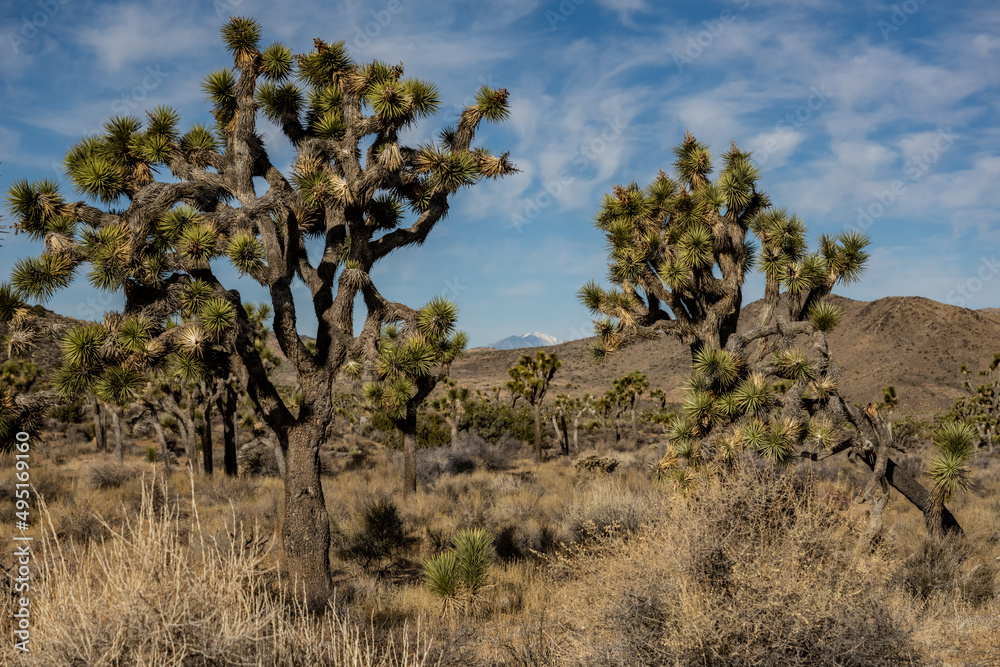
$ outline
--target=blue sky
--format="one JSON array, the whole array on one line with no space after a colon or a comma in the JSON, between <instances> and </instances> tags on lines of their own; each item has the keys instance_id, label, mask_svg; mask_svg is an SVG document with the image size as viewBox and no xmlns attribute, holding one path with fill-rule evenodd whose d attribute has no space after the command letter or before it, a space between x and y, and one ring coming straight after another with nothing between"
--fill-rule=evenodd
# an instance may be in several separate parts
<instances>
[{"instance_id":1,"label":"blue sky","mask_svg":"<svg viewBox=\"0 0 1000 667\"><path fill-rule=\"evenodd\" d=\"M688 129L719 154L733 141L754 152L763 172L758 186L805 220L811 237L859 228L872 237L871 262L862 283L838 292L858 300L912 294L971 308L1000 306L998 187L1000 178L1000 8L993 3L910 0L896 3L765 0L666 3L647 0L565 0L316 2L307 0L281 7L258 0L107 2L75 0L6 1L0 7L0 189L19 179L63 178L58 165L64 153L81 135L99 130L105 118L167 104L180 110L184 124L212 121L199 84L205 73L231 64L217 32L229 15L255 16L264 24L263 42L282 41L298 53L310 50L313 37L346 42L355 59L405 63L407 74L435 82L442 89L443 112L409 132L412 143L424 142L451 121L482 83L510 90L511 119L480 134L482 144L509 152L522 173L460 192L426 244L391 255L373 274L384 294L416 306L441 293L461 306L460 324L476 346L526 331L543 331L565 340L590 335L590 317L574 296L583 282L607 274L603 238L590 222L601 196L615 183L648 183L661 167L670 172L672 149ZM120 303L78 280L47 305L67 315L94 319ZM3 243L0 276L7 276L16 258L40 252L40 246L8 233ZM276 129L264 126L264 137L278 165L291 163L292 154ZM747 300L761 296L760 279L750 280ZM252 300L263 295L252 283L240 283Z\"/></svg>"}]
</instances>

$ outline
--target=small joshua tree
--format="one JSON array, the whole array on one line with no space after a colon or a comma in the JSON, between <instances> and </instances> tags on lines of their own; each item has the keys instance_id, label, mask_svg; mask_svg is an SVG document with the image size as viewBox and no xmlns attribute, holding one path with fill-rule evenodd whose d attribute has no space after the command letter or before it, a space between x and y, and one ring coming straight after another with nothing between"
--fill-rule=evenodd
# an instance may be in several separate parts
<instances>
[{"instance_id":1,"label":"small joshua tree","mask_svg":"<svg viewBox=\"0 0 1000 667\"><path fill-rule=\"evenodd\" d=\"M20 230L46 246L42 255L17 262L9 285L0 285L0 318L25 339L40 324L23 309L24 299L42 300L68 285L83 267L93 287L125 295L124 318L106 321L105 335L114 342L126 318L140 318L148 333L145 349L129 353L137 365L127 368L112 357L102 362L102 373L118 374L120 385L165 355L181 354L196 358L213 343L227 350L244 389L277 440L286 464L282 542L287 568L313 608L325 607L332 586L329 565L330 525L322 489L319 450L335 418L332 387L339 370L352 359L373 366L384 323L415 320L416 311L383 295L371 278L372 267L398 250L423 243L462 188L515 172L506 155L472 145L482 121L501 122L508 116L507 91L481 87L455 124L420 146L407 146L400 134L440 110L440 94L432 83L404 76L404 66L352 60L343 42L314 41L310 51L297 55L283 43L261 44L261 25L251 18L233 17L222 27L222 37L232 57L230 65L209 74L202 83L216 121L212 128L197 124L183 131L176 110L161 106L140 117L109 118L100 134L84 138L66 154L65 167L75 186L91 203L66 201L54 181L15 182L7 198ZM238 291L227 288L215 269L221 259L260 284L269 294L275 339L297 377L302 399L296 411L286 405L255 344L251 320ZM295 154L290 174L282 173L272 161L257 123L261 114L279 127ZM292 295L297 280L308 289L307 303L317 323L314 349L299 335L299 307ZM195 314L189 325L168 329L166 323L185 309ZM355 326L355 303L363 303L363 324ZM24 415L23 404L8 409Z\"/></svg>"},{"instance_id":2,"label":"small joshua tree","mask_svg":"<svg viewBox=\"0 0 1000 667\"><path fill-rule=\"evenodd\" d=\"M593 412L593 398L589 393L581 397L571 397L565 393L557 395L555 401L555 411L553 418L557 433L561 433L563 454L567 456L570 455L570 442L569 429L567 420L571 420L572 426L572 450L579 456L579 427L580 421L585 414Z\"/></svg>"},{"instance_id":3,"label":"small joshua tree","mask_svg":"<svg viewBox=\"0 0 1000 667\"><path fill-rule=\"evenodd\" d=\"M637 413L639 400L649 387L648 377L640 371L635 371L624 377L613 381L613 387L617 398L623 409L629 412L631 421L632 437L632 444L636 445L638 441Z\"/></svg>"},{"instance_id":4,"label":"small joshua tree","mask_svg":"<svg viewBox=\"0 0 1000 667\"><path fill-rule=\"evenodd\" d=\"M466 404L469 399L469 392L468 388L458 386L455 381L445 378L444 382L448 387L443 396L432 403L433 408L443 413L445 422L449 425L451 435L450 444L452 448L457 447L459 429L467 411Z\"/></svg>"},{"instance_id":5,"label":"small joshua tree","mask_svg":"<svg viewBox=\"0 0 1000 667\"><path fill-rule=\"evenodd\" d=\"M458 313L456 306L446 299L436 297L417 312L416 318L401 327L391 324L384 327L378 346L378 358L374 372L376 380L365 385L364 393L369 404L387 415L403 435L404 453L403 495L416 493L415 455L417 434L417 418L419 409L438 383L446 377L451 363L463 353L467 343L466 333L454 331Z\"/></svg>"},{"instance_id":6,"label":"small joshua tree","mask_svg":"<svg viewBox=\"0 0 1000 667\"><path fill-rule=\"evenodd\" d=\"M511 378L506 384L514 397L523 397L532 408L534 415L534 445L536 462L540 463L542 459L542 407L543 401L555 372L561 367L561 362L554 353L550 355L542 351L538 351L536 359L524 354L518 364L508 370Z\"/></svg>"}]
</instances>

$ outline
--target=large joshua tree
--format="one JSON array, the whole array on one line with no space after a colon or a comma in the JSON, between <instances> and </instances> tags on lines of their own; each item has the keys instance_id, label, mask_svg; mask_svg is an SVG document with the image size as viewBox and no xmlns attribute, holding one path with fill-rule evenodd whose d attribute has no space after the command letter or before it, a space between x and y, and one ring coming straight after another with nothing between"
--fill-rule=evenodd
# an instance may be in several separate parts
<instances>
[{"instance_id":1,"label":"large joshua tree","mask_svg":"<svg viewBox=\"0 0 1000 667\"><path fill-rule=\"evenodd\" d=\"M214 344L229 350L247 393L278 440L287 465L282 539L287 566L314 605L324 605L329 593L329 522L320 481L319 449L333 421L332 383L343 364L375 357L384 322L416 320L416 311L383 295L369 276L374 265L398 249L421 244L448 211L451 197L461 188L515 171L507 157L472 145L481 121L499 122L507 118L507 92L482 86L455 126L445 129L437 140L413 148L400 143L400 132L439 110L439 92L433 84L403 76L403 65L352 61L343 44L316 40L311 51L297 56L282 43L261 47L261 26L250 18L233 18L222 27L222 37L233 57L232 66L209 74L203 82L216 122L212 130L198 124L181 133L178 112L161 106L141 119L123 116L106 121L103 134L84 138L65 156L66 169L78 191L105 207L65 200L54 182L15 183L8 198L20 229L47 246L40 257L23 260L15 267L11 285L0 288L0 311L28 329L32 324L19 305L22 299L41 299L68 285L84 265L95 288L125 293L124 317L109 320L99 353L136 371L150 361L173 353L196 358ZM223 259L267 289L274 312L273 329L278 344L298 376L302 399L298 409L286 405L268 374L254 340L253 327L238 291L227 288L219 271ZM296 153L291 174L284 174L272 163L257 126L261 115L278 125ZM300 338L292 284L299 279L309 291L309 307L318 322L314 348ZM124 355L118 345L120 324L129 319L150 325L144 350ZM181 327L167 328L165 322L184 310L195 316ZM364 322L355 334L355 300L364 304ZM170 181L156 180L159 169L170 172Z\"/></svg>"},{"instance_id":2,"label":"large joshua tree","mask_svg":"<svg viewBox=\"0 0 1000 667\"><path fill-rule=\"evenodd\" d=\"M961 531L953 515L906 470L895 465L889 454L897 445L874 403L858 415L839 394L839 372L830 354L825 335L841 320L840 310L823 300L836 284L859 280L867 260L868 237L853 233L821 237L818 252L807 253L803 222L783 209L772 209L768 196L756 189L757 172L750 155L733 145L723 156L723 170L713 183L709 149L689 134L675 150L677 180L661 172L645 191L633 184L606 195L595 221L608 241L611 291L591 281L580 290L581 301L602 318L595 323L600 340L592 350L599 361L617 349L665 331L691 345L693 372L681 418L674 422L668 435L673 444L658 466L658 475L686 485L699 470L712 472L743 451L783 464L799 456L815 459L847 451L872 469L861 499L871 506L870 539L877 535L892 485L923 512L930 528ZM758 251L751 234L759 240L760 267L765 275L764 305L755 327L738 333L743 284ZM787 317L775 312L782 299L787 303ZM804 338L811 342L808 352L799 346Z\"/></svg>"}]
</instances>

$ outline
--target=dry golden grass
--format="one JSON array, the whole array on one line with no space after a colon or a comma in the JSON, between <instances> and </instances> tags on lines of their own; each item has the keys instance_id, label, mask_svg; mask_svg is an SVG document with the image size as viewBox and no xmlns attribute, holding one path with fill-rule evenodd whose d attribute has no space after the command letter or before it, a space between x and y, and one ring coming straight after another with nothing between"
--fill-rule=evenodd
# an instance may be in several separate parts
<instances>
[{"instance_id":1,"label":"dry golden grass","mask_svg":"<svg viewBox=\"0 0 1000 667\"><path fill-rule=\"evenodd\" d=\"M412 634L405 627L396 640L392 634L365 634L333 606L320 618L303 613L302 605L283 591L279 572L269 565L258 530L244 526L235 528L225 540L207 534L193 501L188 519L178 516L178 503L162 500L171 492L169 480L152 478L143 483L139 507L134 515L126 515L118 527L105 523L106 539L83 544L62 542L48 513L42 530L39 568L35 574L31 605L33 627L31 658L17 659L14 665L423 665L430 649L415 625Z\"/></svg>"},{"instance_id":2,"label":"dry golden grass","mask_svg":"<svg viewBox=\"0 0 1000 667\"><path fill-rule=\"evenodd\" d=\"M280 479L189 476L185 469L163 470L135 460L132 474L117 484L98 484L105 461L95 453L58 466L50 455L31 470L48 502L32 592L34 655L22 665L295 665L328 664L560 665L880 665L887 664L1000 665L1000 603L998 599L1000 462L983 457L975 468L976 490L950 503L968 533L964 540L930 541L920 515L897 497L886 512L882 544L873 551L857 548L866 520L864 507L853 503L862 475L804 468L792 474L748 465L714 481L700 481L684 496L652 483L638 456L610 475L577 473L565 459L536 466L526 459L513 461L510 471L440 475L404 504L399 499L400 465L394 456L323 479L334 539L332 561L338 599L323 617L306 616L280 583L278 536L282 499ZM422 564L428 556L448 548L457 530L484 527L494 536L497 556L488 586L471 607L447 606L422 586ZM374 500L394 500L405 533L383 556L365 563L350 546L366 539L364 514ZM0 633L10 636L10 596L0 610ZM11 461L0 457L0 474L7 475Z\"/></svg>"}]
</instances>

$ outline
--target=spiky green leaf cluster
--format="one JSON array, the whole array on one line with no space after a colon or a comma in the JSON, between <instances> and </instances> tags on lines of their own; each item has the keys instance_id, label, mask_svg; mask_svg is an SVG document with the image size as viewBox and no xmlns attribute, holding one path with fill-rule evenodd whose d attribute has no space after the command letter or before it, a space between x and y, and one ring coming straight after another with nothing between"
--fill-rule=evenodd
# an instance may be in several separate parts
<instances>
[{"instance_id":1,"label":"spiky green leaf cluster","mask_svg":"<svg viewBox=\"0 0 1000 667\"><path fill-rule=\"evenodd\" d=\"M23 258L16 261L11 274L11 284L19 298L27 300L47 301L55 292L68 286L72 281L76 266L74 262L66 257L46 253L38 257Z\"/></svg>"},{"instance_id":2,"label":"spiky green leaf cluster","mask_svg":"<svg viewBox=\"0 0 1000 667\"><path fill-rule=\"evenodd\" d=\"M426 588L433 594L441 598L448 599L454 598L459 591L461 583L461 576L459 572L457 554L450 550L432 556L425 562L423 576Z\"/></svg>"},{"instance_id":3,"label":"spiky green leaf cluster","mask_svg":"<svg viewBox=\"0 0 1000 667\"><path fill-rule=\"evenodd\" d=\"M249 64L258 53L258 47L261 31L260 23L251 18L241 17L231 17L228 23L224 24L221 29L221 33L228 50L233 54L235 63L239 67L243 67Z\"/></svg>"},{"instance_id":4,"label":"spiky green leaf cluster","mask_svg":"<svg viewBox=\"0 0 1000 667\"><path fill-rule=\"evenodd\" d=\"M833 330L841 321L843 317L843 311L838 307L831 303L823 301L816 304L811 308L808 314L810 320L817 329L822 332L827 333Z\"/></svg>"},{"instance_id":5,"label":"spiky green leaf cluster","mask_svg":"<svg viewBox=\"0 0 1000 667\"><path fill-rule=\"evenodd\" d=\"M213 105L213 112L220 126L224 127L230 124L235 117L237 109L237 102L235 90L237 79L232 69L221 69L212 72L203 79L202 88L209 100Z\"/></svg>"},{"instance_id":6,"label":"spiky green leaf cluster","mask_svg":"<svg viewBox=\"0 0 1000 667\"><path fill-rule=\"evenodd\" d=\"M496 123L502 122L509 117L509 109L507 105L508 93L506 89L494 90L483 84L477 92L475 97L476 105L476 109L483 119Z\"/></svg>"},{"instance_id":7,"label":"spiky green leaf cluster","mask_svg":"<svg viewBox=\"0 0 1000 667\"><path fill-rule=\"evenodd\" d=\"M236 318L235 309L231 303L222 297L207 298L198 311L199 320L206 331L212 336L218 338L234 325Z\"/></svg>"},{"instance_id":8,"label":"spiky green leaf cluster","mask_svg":"<svg viewBox=\"0 0 1000 667\"><path fill-rule=\"evenodd\" d=\"M152 339L154 324L151 320L141 315L130 315L124 319L117 329L117 341L120 348L127 353L139 353L145 351L147 346Z\"/></svg>"},{"instance_id":9,"label":"spiky green leaf cluster","mask_svg":"<svg viewBox=\"0 0 1000 667\"><path fill-rule=\"evenodd\" d=\"M951 422L938 429L933 436L933 441L941 453L931 461L929 472L935 483L935 489L941 499L946 501L957 492L970 488L971 484L969 463L972 457L978 438L975 428L964 422Z\"/></svg>"},{"instance_id":10,"label":"spiky green leaf cluster","mask_svg":"<svg viewBox=\"0 0 1000 667\"><path fill-rule=\"evenodd\" d=\"M303 100L301 91L294 83L288 82L278 83L271 81L265 81L258 86L255 98L269 120L276 123L280 123L287 118L298 118L302 108Z\"/></svg>"},{"instance_id":11,"label":"spiky green leaf cluster","mask_svg":"<svg viewBox=\"0 0 1000 667\"><path fill-rule=\"evenodd\" d=\"M261 54L261 60L260 69L262 74L272 80L281 81L287 78L292 74L293 68L293 57L292 50L284 44L278 43L274 43L267 47Z\"/></svg>"},{"instance_id":12,"label":"spiky green leaf cluster","mask_svg":"<svg viewBox=\"0 0 1000 667\"><path fill-rule=\"evenodd\" d=\"M232 263L241 274L248 274L255 275L264 268L264 256L265 252L263 243L259 238L250 232L245 230L237 232L231 236L227 249L227 253Z\"/></svg>"},{"instance_id":13,"label":"spiky green leaf cluster","mask_svg":"<svg viewBox=\"0 0 1000 667\"><path fill-rule=\"evenodd\" d=\"M489 568L493 559L493 537L482 528L469 528L458 532L453 539L454 549L437 554L426 561L424 568L424 581L429 591L439 597L447 599L455 598L463 589L470 597L475 597L489 581Z\"/></svg>"},{"instance_id":14,"label":"spiky green leaf cluster","mask_svg":"<svg viewBox=\"0 0 1000 667\"><path fill-rule=\"evenodd\" d=\"M27 233L32 240L40 240L52 230L52 225L66 210L66 205L56 182L46 179L31 183L23 179L17 181L8 189L7 204L17 220L20 229Z\"/></svg>"}]
</instances>

